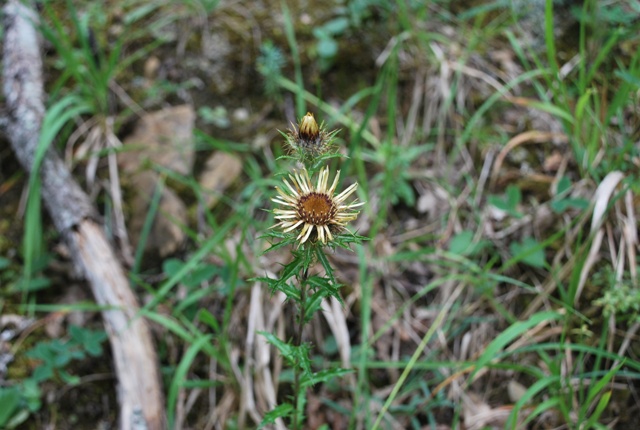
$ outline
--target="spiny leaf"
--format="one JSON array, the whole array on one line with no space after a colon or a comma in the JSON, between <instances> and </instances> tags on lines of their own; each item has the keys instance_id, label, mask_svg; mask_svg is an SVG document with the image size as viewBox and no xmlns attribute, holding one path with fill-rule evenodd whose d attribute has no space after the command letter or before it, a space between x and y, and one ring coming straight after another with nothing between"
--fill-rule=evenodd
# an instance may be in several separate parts
<instances>
[{"instance_id":1,"label":"spiny leaf","mask_svg":"<svg viewBox=\"0 0 640 430\"><path fill-rule=\"evenodd\" d=\"M263 419L259 425L258 429L262 429L265 425L272 424L279 418L286 418L291 417L294 411L294 407L289 403L282 403L270 411L266 413Z\"/></svg>"},{"instance_id":2,"label":"spiny leaf","mask_svg":"<svg viewBox=\"0 0 640 430\"><path fill-rule=\"evenodd\" d=\"M340 377L346 374L354 372L352 369L334 368L316 372L312 374L302 378L302 386L306 388L310 387L318 383L323 383L335 378Z\"/></svg>"}]
</instances>

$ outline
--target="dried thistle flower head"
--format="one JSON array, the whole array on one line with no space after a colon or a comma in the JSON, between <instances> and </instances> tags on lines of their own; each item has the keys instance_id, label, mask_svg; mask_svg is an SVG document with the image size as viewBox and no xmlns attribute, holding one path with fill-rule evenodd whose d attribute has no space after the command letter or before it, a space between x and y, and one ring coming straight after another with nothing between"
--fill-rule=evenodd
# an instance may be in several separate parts
<instances>
[{"instance_id":1,"label":"dried thistle flower head","mask_svg":"<svg viewBox=\"0 0 640 430\"><path fill-rule=\"evenodd\" d=\"M301 171L294 171L293 175L289 175L291 183L284 179L286 189L275 187L279 195L271 201L286 207L286 209L274 209L275 217L278 222L274 227L280 227L285 232L300 231L296 239L302 244L309 240L313 242L319 241L324 244L334 239L333 234L341 231L348 222L356 219L360 211L354 210L365 203L354 201L346 205L345 201L357 188L356 182L335 197L334 193L339 179L339 170L331 186L328 186L329 170L327 166L320 171L317 185L314 187L305 168Z\"/></svg>"},{"instance_id":2,"label":"dried thistle flower head","mask_svg":"<svg viewBox=\"0 0 640 430\"><path fill-rule=\"evenodd\" d=\"M294 124L285 136L288 143L293 150L297 152L301 161L312 159L327 152L331 148L335 135L338 131L327 132L323 124L318 125L312 113L308 112L305 116L301 118L297 128Z\"/></svg>"}]
</instances>

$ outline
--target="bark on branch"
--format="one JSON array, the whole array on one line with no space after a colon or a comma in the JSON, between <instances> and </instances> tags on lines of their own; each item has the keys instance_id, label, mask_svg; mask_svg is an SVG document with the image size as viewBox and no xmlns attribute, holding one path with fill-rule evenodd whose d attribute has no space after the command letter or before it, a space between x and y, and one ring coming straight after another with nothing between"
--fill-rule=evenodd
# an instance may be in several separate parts
<instances>
[{"instance_id":1,"label":"bark on branch","mask_svg":"<svg viewBox=\"0 0 640 430\"><path fill-rule=\"evenodd\" d=\"M74 180L57 153L50 149L41 164L42 197L57 229L69 245L76 264L83 270L97 303L111 309L101 312L112 350L119 387L118 396L120 407L120 430L162 429L166 427L162 393L156 356L148 326L142 318L136 316L139 309L137 301L131 290L125 273L96 218L94 209L88 197ZM45 111L39 37L35 27L38 21L36 13L16 0L11 0L4 6L4 90L7 108L7 118L1 123L17 157L24 168L31 173Z\"/></svg>"}]
</instances>

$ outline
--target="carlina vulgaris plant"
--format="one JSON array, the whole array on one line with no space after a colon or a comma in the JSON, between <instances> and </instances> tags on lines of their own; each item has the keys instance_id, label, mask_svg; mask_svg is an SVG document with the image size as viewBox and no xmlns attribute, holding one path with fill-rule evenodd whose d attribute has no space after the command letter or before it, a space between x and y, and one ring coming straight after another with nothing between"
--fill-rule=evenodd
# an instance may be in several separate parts
<instances>
[{"instance_id":1,"label":"carlina vulgaris plant","mask_svg":"<svg viewBox=\"0 0 640 430\"><path fill-rule=\"evenodd\" d=\"M321 307L322 301L333 297L341 302L338 284L326 253L327 249L345 248L350 249L350 244L363 242L366 238L348 231L346 225L357 218L361 206L366 203L350 199L358 185L354 183L336 195L340 174L339 170L330 182L330 168L322 164L331 158L340 157L334 145L336 131L328 132L323 125L318 125L312 113L308 113L284 135L290 153L280 159L293 159L303 166L288 174L288 180L283 178L281 186L276 187L277 195L271 200L279 206L272 210L276 223L264 236L273 243L266 252L291 245L292 261L283 267L278 279L264 277L256 279L269 285L272 294L280 290L296 308L296 325L292 338L285 341L269 333L262 333L279 351L293 372L293 379L291 401L282 403L265 415L260 427L273 422L278 418L284 419L293 430L302 429L305 419L306 391L314 384L324 382L351 371L342 368L325 369L315 372L311 369L310 344L303 342L303 328ZM322 266L324 273L311 273L318 263Z\"/></svg>"}]
</instances>

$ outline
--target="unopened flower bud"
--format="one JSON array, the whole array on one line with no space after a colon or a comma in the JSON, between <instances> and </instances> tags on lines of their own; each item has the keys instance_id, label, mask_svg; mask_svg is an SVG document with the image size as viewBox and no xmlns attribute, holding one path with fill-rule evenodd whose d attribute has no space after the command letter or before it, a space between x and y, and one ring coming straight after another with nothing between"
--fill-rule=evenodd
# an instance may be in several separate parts
<instances>
[{"instance_id":1,"label":"unopened flower bud","mask_svg":"<svg viewBox=\"0 0 640 430\"><path fill-rule=\"evenodd\" d=\"M305 141L310 143L314 143L319 136L320 129L312 113L308 112L300 121L299 128L299 137Z\"/></svg>"}]
</instances>

